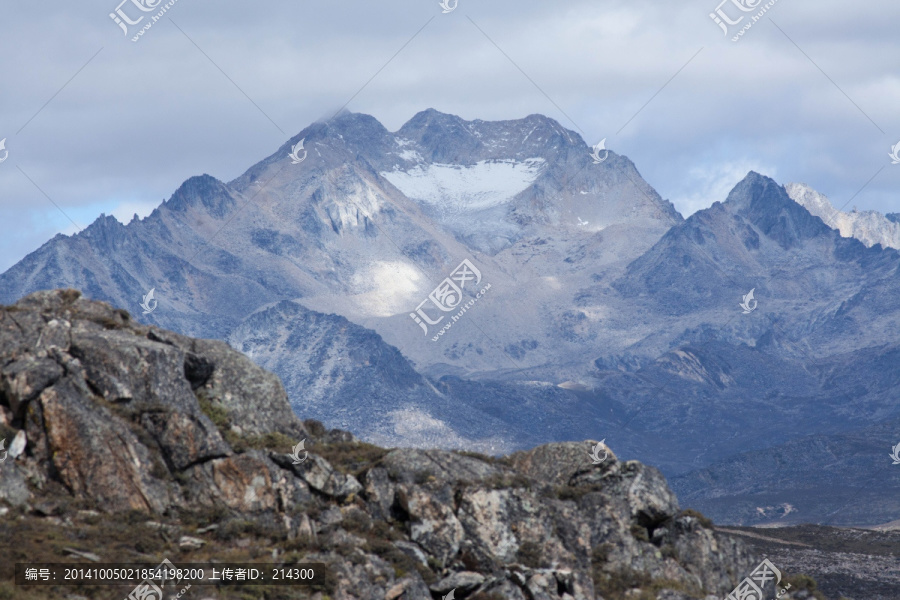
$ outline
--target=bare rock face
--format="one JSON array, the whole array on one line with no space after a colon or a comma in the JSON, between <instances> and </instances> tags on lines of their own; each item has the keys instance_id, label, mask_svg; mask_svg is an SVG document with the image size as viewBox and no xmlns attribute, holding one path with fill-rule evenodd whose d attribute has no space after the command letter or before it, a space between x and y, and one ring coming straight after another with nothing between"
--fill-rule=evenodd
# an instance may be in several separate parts
<instances>
[{"instance_id":1,"label":"bare rock face","mask_svg":"<svg viewBox=\"0 0 900 600\"><path fill-rule=\"evenodd\" d=\"M77 291L67 290L32 294L12 307L0 308L0 404L9 415L7 430L23 429L27 434L27 452L0 468L0 479L17 481L21 478L43 481L50 477L61 482L73 495L94 499L100 509L112 512L131 509L160 513L169 508L199 502L252 510L276 507L273 484L282 470L266 457L237 456L207 412L241 429L243 436L277 432L297 441L309 436L304 425L292 412L277 379L222 343L194 340L165 331L132 323L126 312L83 299ZM28 501L21 490L4 494L18 505ZM172 480L176 473L189 483L181 487Z\"/></svg>"},{"instance_id":2,"label":"bare rock face","mask_svg":"<svg viewBox=\"0 0 900 600\"><path fill-rule=\"evenodd\" d=\"M46 456L61 480L74 495L91 497L111 512L137 508L158 513L173 501L164 483L149 474L153 463L153 456L132 431L120 425L108 409L93 406L74 382L63 380L42 392L37 401L29 407L28 437L45 445Z\"/></svg>"},{"instance_id":3,"label":"bare rock face","mask_svg":"<svg viewBox=\"0 0 900 600\"><path fill-rule=\"evenodd\" d=\"M711 529L701 516L683 512L659 471L634 461L621 462L611 451L602 463L594 465L588 452L594 442L549 444L501 458L437 450L383 449L356 441L351 434L297 419L278 380L223 343L187 338L158 328L135 325L124 311L81 298L77 291L37 292L12 306L0 307L0 438L15 440L15 452L0 464L0 508L15 507L20 513L46 515L68 498L95 505L89 514L146 512L160 530L180 533L169 536L175 552L202 552L216 546L206 539L219 523L186 531L180 522L158 523L188 509L226 515L264 531L266 552L279 556L279 546L290 546L295 561L325 562L333 575L327 594L336 599L386 598L427 599L455 592L455 597L566 600L606 598L697 598L726 595L754 566L754 558L740 543ZM306 450L290 454L300 440L307 440ZM235 542L240 549L252 543L249 537Z\"/></svg>"}]
</instances>

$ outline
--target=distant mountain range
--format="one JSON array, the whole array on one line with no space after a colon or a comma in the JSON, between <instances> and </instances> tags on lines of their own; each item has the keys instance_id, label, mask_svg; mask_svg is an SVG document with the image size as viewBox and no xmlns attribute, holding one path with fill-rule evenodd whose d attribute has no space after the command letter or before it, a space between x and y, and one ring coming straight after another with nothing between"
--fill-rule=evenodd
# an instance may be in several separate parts
<instances>
[{"instance_id":1,"label":"distant mountain range","mask_svg":"<svg viewBox=\"0 0 900 600\"><path fill-rule=\"evenodd\" d=\"M900 482L887 454L899 440L900 394L900 254L890 246L897 215L852 220L850 228L835 229L845 218L811 188L787 186L752 172L722 201L685 219L644 181L631 161L611 151L598 163L581 137L542 115L501 122L470 121L428 109L392 133L368 115L344 113L328 123L314 123L234 181L223 183L207 175L191 178L149 216L125 225L103 216L77 236L57 236L0 276L0 302L10 304L34 290L73 286L89 297L133 308L136 318L190 335L223 339L281 377L296 411L383 445L462 447L500 453L545 442L603 438L619 454L657 465L670 477L677 492L719 521L738 524L810 522L880 523L900 518L900 507L893 503ZM849 506L834 506L841 485L867 487ZM159 306L146 315L138 305L152 287ZM841 458L836 446L843 439L861 455ZM301 140L300 163L288 156ZM791 474L788 479L768 475L774 469Z\"/></svg>"}]
</instances>

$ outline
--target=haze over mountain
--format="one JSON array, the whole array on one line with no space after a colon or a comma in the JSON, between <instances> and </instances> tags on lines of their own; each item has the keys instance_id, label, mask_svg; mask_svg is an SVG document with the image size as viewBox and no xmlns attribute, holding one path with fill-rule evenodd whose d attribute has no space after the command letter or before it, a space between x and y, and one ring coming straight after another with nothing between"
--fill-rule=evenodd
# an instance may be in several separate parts
<instances>
[{"instance_id":1,"label":"haze over mountain","mask_svg":"<svg viewBox=\"0 0 900 600\"><path fill-rule=\"evenodd\" d=\"M386 445L466 446L496 453L549 441L604 438L617 453L658 465L701 508L722 522L823 521L835 510L826 488L845 480L873 482L868 499L834 518L876 523L900 518L896 507L878 501L900 488L896 472L882 473L890 445L863 459L850 479L840 470L799 469L789 481L757 481L752 487L696 483L769 468L771 455L814 446L825 436L853 436L900 417L897 324L900 313L900 256L896 250L841 236L770 178L751 172L725 199L684 219L644 181L630 160L613 152L597 164L581 137L540 114L504 122L469 121L427 109L393 133L368 115L344 113L329 123L314 123L236 180L225 184L207 175L191 178L150 216L124 225L104 216L75 237L58 236L0 276L0 302L8 304L35 290L69 286L116 305L131 306L140 319L194 336L224 339L282 378L295 410ZM152 313L138 316L138 303L152 287L160 304ZM786 515L767 510L783 501L795 507ZM446 283L466 259L468 272ZM755 295L745 311L739 305L752 289ZM439 286L455 295L428 295Z\"/></svg>"}]
</instances>

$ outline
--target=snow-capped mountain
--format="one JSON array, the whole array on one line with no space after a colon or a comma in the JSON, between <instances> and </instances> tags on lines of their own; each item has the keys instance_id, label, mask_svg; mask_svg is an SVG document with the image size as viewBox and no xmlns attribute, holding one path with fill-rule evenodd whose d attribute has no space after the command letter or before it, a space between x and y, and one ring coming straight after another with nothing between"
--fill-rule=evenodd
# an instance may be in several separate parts
<instances>
[{"instance_id":1,"label":"snow-capped mountain","mask_svg":"<svg viewBox=\"0 0 900 600\"><path fill-rule=\"evenodd\" d=\"M900 250L900 225L896 213L884 215L876 211L857 211L855 207L849 212L840 211L834 207L828 198L805 184L799 183L790 183L785 185L785 189L791 198L814 215L821 218L828 226L837 229L845 237L854 237L870 247L876 244Z\"/></svg>"},{"instance_id":2,"label":"snow-capped mountain","mask_svg":"<svg viewBox=\"0 0 900 600\"><path fill-rule=\"evenodd\" d=\"M427 109L392 133L368 115L344 113L330 122L313 124L228 184L207 175L191 178L147 218L124 225L104 216L78 235L56 237L0 276L0 302L10 303L36 289L76 287L92 298L132 307L136 318L195 336L224 339L282 378L297 411L384 445L445 445L500 452L553 440L607 439L618 453L658 465L669 475L682 474L696 505L731 519L745 519L745 513L717 512L726 492L698 487L687 473L771 451L807 436L850 435L900 416L897 326L900 319L900 255L893 249L843 236L775 181L752 172L725 199L684 219L643 180L632 161L612 151L598 164L582 138L541 114L502 122L473 121ZM806 493L790 518L814 520L828 508ZM759 487L766 493L816 488L816 474L806 470L788 488ZM139 302L152 287L159 305L151 314L139 314ZM884 493L896 482L880 480Z\"/></svg>"}]
</instances>

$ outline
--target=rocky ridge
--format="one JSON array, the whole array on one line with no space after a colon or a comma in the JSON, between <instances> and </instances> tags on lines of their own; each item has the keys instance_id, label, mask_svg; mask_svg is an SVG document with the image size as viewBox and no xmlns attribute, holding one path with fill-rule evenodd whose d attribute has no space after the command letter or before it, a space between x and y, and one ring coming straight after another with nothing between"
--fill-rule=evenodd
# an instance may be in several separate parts
<instances>
[{"instance_id":1,"label":"rocky ridge","mask_svg":"<svg viewBox=\"0 0 900 600\"><path fill-rule=\"evenodd\" d=\"M900 250L900 225L897 221L897 213L890 213L883 215L875 211L857 211L855 206L849 213L835 208L827 197L806 185L801 183L788 183L784 186L789 196L813 215L819 217L828 225L840 231L842 237L853 237L860 240L868 247L878 244Z\"/></svg>"},{"instance_id":2,"label":"rocky ridge","mask_svg":"<svg viewBox=\"0 0 900 600\"><path fill-rule=\"evenodd\" d=\"M0 438L15 439L17 450L0 465L0 533L13 560L0 563L0 594L8 592L12 561L59 560L62 553L82 558L142 562L163 557L195 563L222 555L285 562L322 562L329 566L324 588L294 588L266 593L265 598L404 599L437 598L455 589L457 597L474 599L717 598L727 593L758 561L742 543L714 531L702 515L682 511L659 471L634 461L620 461L614 454L597 466L590 464L586 443L553 443L499 458L437 450L383 449L356 441L351 434L295 417L279 380L222 342L193 339L132 321L128 313L101 302L84 300L74 289L34 293L11 306L0 307ZM299 440L306 439L308 457L297 465L288 453ZM49 527L59 527L38 544L33 536ZM124 538L113 543L108 532L115 530ZM243 597L218 589L219 598ZM94 545L79 550L73 540Z\"/></svg>"}]
</instances>

